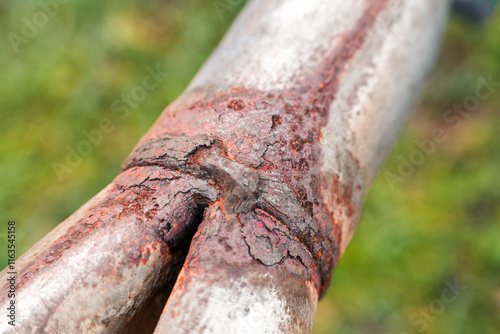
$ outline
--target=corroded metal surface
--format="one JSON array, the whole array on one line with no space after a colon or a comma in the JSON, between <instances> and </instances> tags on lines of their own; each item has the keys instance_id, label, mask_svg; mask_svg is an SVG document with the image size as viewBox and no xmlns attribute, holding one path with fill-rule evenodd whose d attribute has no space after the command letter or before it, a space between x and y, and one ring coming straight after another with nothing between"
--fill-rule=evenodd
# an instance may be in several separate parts
<instances>
[{"instance_id":1,"label":"corroded metal surface","mask_svg":"<svg viewBox=\"0 0 500 334\"><path fill-rule=\"evenodd\" d=\"M16 294L20 309L16 327L2 326L0 332L41 333L100 333L104 332L115 333L123 329L134 315L162 286L175 279L185 256L189 242L199 223L203 206L216 199L216 190L204 181L156 167L141 167L131 169L117 177L107 188L40 242L42 247L36 245L34 251L20 258L17 264L18 279ZM0 290L0 304L7 302L7 286L3 285Z\"/></svg>"},{"instance_id":2,"label":"corroded metal surface","mask_svg":"<svg viewBox=\"0 0 500 334\"><path fill-rule=\"evenodd\" d=\"M306 333L311 331L314 302L326 292L334 268L351 237L360 214L362 200L412 101L435 56L448 5L446 1L357 1L342 4L347 12L344 17L329 17L325 3L339 9L341 4L335 1L314 1L306 3L291 0L271 2L254 1L238 20L218 49L196 77L187 93L166 110L153 129L145 136L124 166L161 165L205 179L215 180L219 190L219 199L206 210L182 270L160 320L156 333L222 333ZM164 150L150 149L151 143L168 141L181 137L190 142L202 142L182 165L164 163L171 160ZM294 22L283 23L294 6L300 27L312 26L323 34L305 45L293 41L295 33L300 42L301 33ZM269 22L270 16L283 18L281 28ZM245 62L247 51L264 57ZM296 65L301 56L310 60L302 67ZM265 42L269 35L276 39L275 45ZM332 26L338 23L344 29L339 32ZM272 8L272 15L267 15L263 8ZM259 37L263 30L267 33L263 42ZM292 76L287 68L295 69ZM297 53L286 54L291 49Z\"/></svg>"},{"instance_id":3,"label":"corroded metal surface","mask_svg":"<svg viewBox=\"0 0 500 334\"><path fill-rule=\"evenodd\" d=\"M164 303L175 279L175 284L156 329L156 333L310 333L318 299L326 293L334 268L354 232L364 196L434 57L447 11L448 1L359 0L348 2L337 0L253 0L245 9L220 45L181 97L171 104L125 162L121 173L109 186L47 236L19 260L18 298L23 311L14 332L92 333L143 332L159 317L158 307ZM0 286L0 306L4 308L7 285Z\"/></svg>"},{"instance_id":4,"label":"corroded metal surface","mask_svg":"<svg viewBox=\"0 0 500 334\"><path fill-rule=\"evenodd\" d=\"M188 97L191 102L166 113L131 155L124 167L151 165L160 166L215 181L221 190L220 200L226 212L237 215L256 215L256 209L264 213L288 229L288 238L297 239L304 245L315 263L313 270L317 290L322 294L328 285L334 264L338 259L338 242L341 231L334 231L332 222L326 210L320 189L321 183L320 167L322 130L326 125L330 106L335 97L341 76L347 64L363 44L365 37L380 10L384 8L386 1L372 1L352 30L346 33L341 43L332 51L324 50L323 63L297 86L292 88L266 91L235 87L214 96ZM349 199L346 195L343 205L350 206ZM267 265L280 263L280 259Z\"/></svg>"}]
</instances>

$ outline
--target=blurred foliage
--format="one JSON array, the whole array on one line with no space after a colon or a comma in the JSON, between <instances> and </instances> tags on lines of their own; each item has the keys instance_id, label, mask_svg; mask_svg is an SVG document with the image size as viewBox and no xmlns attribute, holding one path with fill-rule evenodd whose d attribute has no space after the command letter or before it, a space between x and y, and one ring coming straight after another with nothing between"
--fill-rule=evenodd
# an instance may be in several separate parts
<instances>
[{"instance_id":1,"label":"blurred foliage","mask_svg":"<svg viewBox=\"0 0 500 334\"><path fill-rule=\"evenodd\" d=\"M314 333L497 333L500 329L500 184L500 122L495 113L500 106L500 87L472 113L454 127L443 118L447 110L473 96L480 76L500 82L500 18L498 14L482 26L474 26L454 17L448 27L439 61L427 83L422 96L368 196L360 226L337 269L329 293L319 304ZM15 51L8 37L10 32L21 36L26 20L33 22L34 15L42 10L39 1L10 1L0 2L0 27L3 35L0 51L1 76L0 89L0 220L5 229L7 220L17 220L18 251L25 251L111 181L118 172L122 161L167 105L180 94L218 42L244 1L120 1L72 0L57 6L57 12ZM123 120L110 110L112 102L141 83L148 67L158 65L170 74ZM52 166L53 161L64 163L68 149L74 149L86 138L82 131L97 129L102 118L112 119L114 129L76 166L59 180ZM443 128L447 137L408 178L391 186L386 172L397 173L401 158L406 159L419 148L415 142L428 140L435 128ZM456 279L468 287L451 303L439 303L443 289ZM0 259L3 268L6 263L6 251L1 251ZM5 246L6 234L0 230L1 243Z\"/></svg>"}]
</instances>

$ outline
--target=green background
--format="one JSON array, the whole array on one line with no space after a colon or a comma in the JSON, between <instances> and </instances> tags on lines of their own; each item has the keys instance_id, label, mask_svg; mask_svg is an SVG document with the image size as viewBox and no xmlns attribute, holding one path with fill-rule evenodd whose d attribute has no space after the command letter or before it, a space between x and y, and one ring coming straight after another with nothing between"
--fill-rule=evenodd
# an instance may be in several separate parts
<instances>
[{"instance_id":1,"label":"green background","mask_svg":"<svg viewBox=\"0 0 500 334\"><path fill-rule=\"evenodd\" d=\"M497 333L500 329L500 184L500 121L495 115L500 105L500 87L454 127L442 118L448 109L474 95L480 76L500 82L500 17L498 13L482 26L475 26L453 17L448 26L438 64L429 78L421 96L367 199L359 228L338 267L328 294L319 304L314 333ZM41 9L38 1L0 1L0 74L0 194L1 248L5 248L7 220L17 220L18 251L25 251L111 181L118 172L122 161L167 105L179 95L215 46L242 6L244 1L125 1L70 0L58 7L58 12L15 52L8 38L10 32L21 36L25 18L30 21ZM147 67L158 65L169 73L168 77L123 120L110 110L112 102L142 82ZM74 149L85 137L82 132L98 128L102 118L111 118L114 127L82 162L59 180L52 166L52 162L64 163L68 146ZM390 186L385 176L389 172L396 173L402 157L407 160L418 148L415 140L426 141L435 128L443 128L448 137L404 180ZM452 302L444 303L440 298L446 283L456 280L467 287ZM221 16L216 9L216 4L233 4ZM0 251L1 267L6 265L6 251Z\"/></svg>"}]
</instances>

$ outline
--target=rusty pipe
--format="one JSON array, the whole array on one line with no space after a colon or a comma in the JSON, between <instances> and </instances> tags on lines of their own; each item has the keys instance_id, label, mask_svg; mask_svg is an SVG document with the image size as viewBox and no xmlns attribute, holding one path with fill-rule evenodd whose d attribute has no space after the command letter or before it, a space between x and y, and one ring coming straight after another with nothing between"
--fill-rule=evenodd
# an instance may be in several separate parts
<instances>
[{"instance_id":1,"label":"rusty pipe","mask_svg":"<svg viewBox=\"0 0 500 334\"><path fill-rule=\"evenodd\" d=\"M449 6L448 1L373 0L342 1L338 0L253 0L247 5L213 55L207 61L183 95L170 105L124 163L122 172L113 182L19 259L17 291L21 312L15 329L0 323L1 332L98 333L123 332L141 309L176 279L175 285L156 328L156 333L217 332L310 333L318 299L326 292L334 269L351 238L360 215L362 201L435 57ZM6 269L2 273L0 307L6 304Z\"/></svg>"}]
</instances>

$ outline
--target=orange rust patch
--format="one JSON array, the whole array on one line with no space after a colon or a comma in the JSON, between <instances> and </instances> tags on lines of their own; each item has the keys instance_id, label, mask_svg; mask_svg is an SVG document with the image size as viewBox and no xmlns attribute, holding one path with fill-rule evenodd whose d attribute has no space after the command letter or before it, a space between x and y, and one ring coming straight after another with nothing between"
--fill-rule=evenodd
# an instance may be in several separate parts
<instances>
[{"instance_id":1,"label":"orange rust patch","mask_svg":"<svg viewBox=\"0 0 500 334\"><path fill-rule=\"evenodd\" d=\"M387 4L387 0L371 1L369 7L359 20L355 29L344 34L340 45L332 52L324 56L324 63L298 86L282 90L262 91L249 88L233 87L226 92L221 92L211 97L204 96L195 101L165 113L143 141L142 145L147 146L150 141L166 136L170 137L185 136L189 138L211 138L224 156L256 171L263 177L278 179L292 189L297 199L308 214L314 218L325 240L318 240L313 236L302 236L301 240L311 240L310 248L321 276L319 291L323 294L329 283L334 263L338 260L338 245L341 236L339 227L343 222L333 222L333 216L326 206L334 199L338 206L344 207L348 215L352 216L355 212L350 188L334 184L335 198L324 198L321 191L322 177L319 170L322 154L321 147L322 135L321 130L327 125L329 109L336 95L341 77L347 65L364 44L367 33L373 25L378 14ZM158 164L164 158L159 151L158 156L140 161L144 164ZM209 174L201 177L212 178ZM327 244L326 248L322 245L323 241ZM224 186L219 185L223 193ZM347 183L353 180L342 180Z\"/></svg>"}]
</instances>

